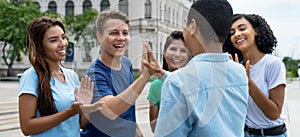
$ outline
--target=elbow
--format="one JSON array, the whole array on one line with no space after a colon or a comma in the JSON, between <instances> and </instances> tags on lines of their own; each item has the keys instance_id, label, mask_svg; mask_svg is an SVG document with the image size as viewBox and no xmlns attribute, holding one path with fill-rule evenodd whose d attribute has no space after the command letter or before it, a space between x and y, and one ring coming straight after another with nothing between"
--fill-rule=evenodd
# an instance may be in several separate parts
<instances>
[{"instance_id":1,"label":"elbow","mask_svg":"<svg viewBox=\"0 0 300 137\"><path fill-rule=\"evenodd\" d=\"M24 135L24 136L28 136L32 134L31 132L30 134L30 129L23 126L21 126L21 130Z\"/></svg>"},{"instance_id":2,"label":"elbow","mask_svg":"<svg viewBox=\"0 0 300 137\"><path fill-rule=\"evenodd\" d=\"M280 113L274 113L268 116L267 117L271 120L276 120L280 117Z\"/></svg>"},{"instance_id":3,"label":"elbow","mask_svg":"<svg viewBox=\"0 0 300 137\"><path fill-rule=\"evenodd\" d=\"M156 124L157 119L156 119L152 121L150 121L150 124L151 130L154 134L155 130Z\"/></svg>"}]
</instances>

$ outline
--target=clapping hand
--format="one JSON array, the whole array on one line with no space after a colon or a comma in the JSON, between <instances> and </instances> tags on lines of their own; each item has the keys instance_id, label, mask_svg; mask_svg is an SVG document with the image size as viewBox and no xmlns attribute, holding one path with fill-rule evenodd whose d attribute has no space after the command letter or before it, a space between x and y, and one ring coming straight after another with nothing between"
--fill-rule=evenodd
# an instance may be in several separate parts
<instances>
[{"instance_id":1,"label":"clapping hand","mask_svg":"<svg viewBox=\"0 0 300 137\"><path fill-rule=\"evenodd\" d=\"M75 97L76 101L81 103L84 104L91 104L93 96L94 84L95 83L90 81L92 80L87 76L86 76L81 79L80 90L78 94L78 90L76 87L75 92Z\"/></svg>"},{"instance_id":2,"label":"clapping hand","mask_svg":"<svg viewBox=\"0 0 300 137\"><path fill-rule=\"evenodd\" d=\"M249 80L250 77L250 68L253 66L250 64L250 60L247 60L245 64L245 65L246 72ZM235 54L234 62L239 63L239 59L237 54ZM231 54L229 54L230 61L231 60L233 60L233 58Z\"/></svg>"},{"instance_id":3,"label":"clapping hand","mask_svg":"<svg viewBox=\"0 0 300 137\"><path fill-rule=\"evenodd\" d=\"M92 80L87 76L86 76L81 79L80 89L79 93L77 87L74 92L75 92L75 98L76 100L79 104L80 108L83 113L89 113L94 112L101 109L104 102L100 102L98 101L92 104L91 104L93 96L94 84L95 83L90 81Z\"/></svg>"}]
</instances>

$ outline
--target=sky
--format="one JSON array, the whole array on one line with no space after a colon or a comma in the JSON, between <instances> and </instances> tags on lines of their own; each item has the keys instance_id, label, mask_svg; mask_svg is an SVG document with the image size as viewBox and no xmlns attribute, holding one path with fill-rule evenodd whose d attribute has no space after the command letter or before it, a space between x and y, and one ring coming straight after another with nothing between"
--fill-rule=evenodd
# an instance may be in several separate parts
<instances>
[{"instance_id":1,"label":"sky","mask_svg":"<svg viewBox=\"0 0 300 137\"><path fill-rule=\"evenodd\" d=\"M238 13L257 14L263 17L267 21L271 28L278 41L278 46L276 50L276 54L281 58L288 56L294 59L300 59L300 0L228 0L232 6L234 13Z\"/></svg>"}]
</instances>

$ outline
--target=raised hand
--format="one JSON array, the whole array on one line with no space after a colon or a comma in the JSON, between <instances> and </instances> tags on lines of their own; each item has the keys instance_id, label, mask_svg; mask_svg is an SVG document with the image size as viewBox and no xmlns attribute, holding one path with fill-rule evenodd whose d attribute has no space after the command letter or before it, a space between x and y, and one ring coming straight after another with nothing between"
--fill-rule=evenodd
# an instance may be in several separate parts
<instances>
[{"instance_id":1,"label":"raised hand","mask_svg":"<svg viewBox=\"0 0 300 137\"><path fill-rule=\"evenodd\" d=\"M246 71L248 78L249 80L250 78L250 67L251 69L252 65L250 65L250 60L247 60L245 66Z\"/></svg>"},{"instance_id":2,"label":"raised hand","mask_svg":"<svg viewBox=\"0 0 300 137\"><path fill-rule=\"evenodd\" d=\"M239 59L237 54L235 52L235 57L234 62L239 63ZM229 54L230 61L231 60L233 60L233 58L231 54Z\"/></svg>"},{"instance_id":3,"label":"raised hand","mask_svg":"<svg viewBox=\"0 0 300 137\"><path fill-rule=\"evenodd\" d=\"M152 51L147 40L146 42L145 40L144 45L145 51L147 54L146 53L147 58L145 60L144 59L142 63L147 67L149 72L151 75L154 74L158 75L159 77L165 73L165 71L161 68L160 67L154 56Z\"/></svg>"},{"instance_id":4,"label":"raised hand","mask_svg":"<svg viewBox=\"0 0 300 137\"><path fill-rule=\"evenodd\" d=\"M78 89L76 87L74 92L75 93L75 97L76 101L81 103L82 104L91 104L93 96L94 84L88 76L86 76L82 78L81 81L80 87L80 91L78 93Z\"/></svg>"}]
</instances>

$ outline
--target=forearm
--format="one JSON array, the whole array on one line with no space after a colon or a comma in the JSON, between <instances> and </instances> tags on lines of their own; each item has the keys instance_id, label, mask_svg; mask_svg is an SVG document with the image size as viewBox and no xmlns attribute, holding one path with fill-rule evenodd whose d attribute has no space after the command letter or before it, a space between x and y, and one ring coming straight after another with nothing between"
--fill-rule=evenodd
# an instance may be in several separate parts
<instances>
[{"instance_id":1,"label":"forearm","mask_svg":"<svg viewBox=\"0 0 300 137\"><path fill-rule=\"evenodd\" d=\"M99 101L104 101L105 103L102 108L101 111L105 116L111 119L115 119L116 118L120 115L128 110L134 103L141 93L144 88L144 87L148 81L149 77L144 77L146 76L141 75L138 79L133 82L127 89L118 95L113 97L114 96L109 97L105 97Z\"/></svg>"},{"instance_id":2,"label":"forearm","mask_svg":"<svg viewBox=\"0 0 300 137\"><path fill-rule=\"evenodd\" d=\"M72 110L70 108L52 115L35 118L33 118L29 120L26 122L20 122L22 132L27 136L28 135L36 134L47 131L48 130L56 126L67 119L75 115L76 113L76 112ZM22 121L22 120L23 119L19 120Z\"/></svg>"},{"instance_id":3,"label":"forearm","mask_svg":"<svg viewBox=\"0 0 300 137\"><path fill-rule=\"evenodd\" d=\"M83 112L81 113L80 114L80 128L82 129L89 123L89 119L88 121L89 117L88 115L90 114L84 114Z\"/></svg>"},{"instance_id":4,"label":"forearm","mask_svg":"<svg viewBox=\"0 0 300 137\"><path fill-rule=\"evenodd\" d=\"M280 115L281 111L281 107L280 107L272 100L263 94L263 93L252 80L249 80L249 93L252 98L257 105L262 111L266 116L267 117L272 120L277 120Z\"/></svg>"}]
</instances>

